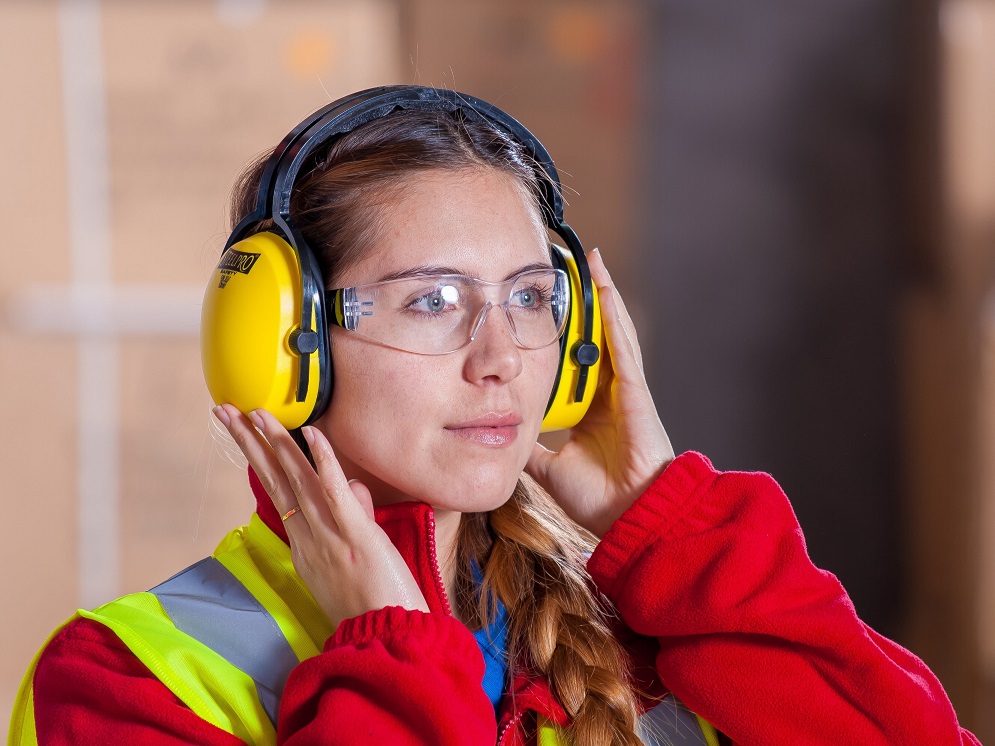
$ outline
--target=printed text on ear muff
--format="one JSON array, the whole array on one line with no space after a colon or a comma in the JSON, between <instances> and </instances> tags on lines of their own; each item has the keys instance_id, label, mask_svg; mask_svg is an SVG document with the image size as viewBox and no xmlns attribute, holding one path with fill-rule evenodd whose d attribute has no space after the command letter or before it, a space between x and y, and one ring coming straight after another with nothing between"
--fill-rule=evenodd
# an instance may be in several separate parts
<instances>
[{"instance_id":1,"label":"printed text on ear muff","mask_svg":"<svg viewBox=\"0 0 995 746\"><path fill-rule=\"evenodd\" d=\"M220 273L219 289L224 289L231 277L237 272L247 275L260 257L259 253L242 252L230 247L223 255L218 266Z\"/></svg>"}]
</instances>

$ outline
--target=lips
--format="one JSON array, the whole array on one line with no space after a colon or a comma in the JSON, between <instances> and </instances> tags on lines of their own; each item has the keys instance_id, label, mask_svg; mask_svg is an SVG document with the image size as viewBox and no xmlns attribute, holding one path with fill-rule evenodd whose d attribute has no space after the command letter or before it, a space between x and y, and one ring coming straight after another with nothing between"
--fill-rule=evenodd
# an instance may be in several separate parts
<instances>
[{"instance_id":1,"label":"lips","mask_svg":"<svg viewBox=\"0 0 995 746\"><path fill-rule=\"evenodd\" d=\"M511 413L488 413L481 416L445 426L445 429L456 436L474 443L487 446L498 447L509 445L518 437L518 427L523 419L516 412Z\"/></svg>"}]
</instances>

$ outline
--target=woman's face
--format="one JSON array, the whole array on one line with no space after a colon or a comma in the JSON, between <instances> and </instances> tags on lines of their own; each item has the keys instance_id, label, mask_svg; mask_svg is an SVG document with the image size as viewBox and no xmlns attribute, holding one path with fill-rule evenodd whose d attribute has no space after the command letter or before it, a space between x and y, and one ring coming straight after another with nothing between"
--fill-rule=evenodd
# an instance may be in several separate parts
<instances>
[{"instance_id":1,"label":"woman's face","mask_svg":"<svg viewBox=\"0 0 995 746\"><path fill-rule=\"evenodd\" d=\"M361 479L371 490L378 505L413 498L445 511L476 512L494 509L508 499L536 441L558 364L558 342L537 350L519 349L512 337L503 310L492 307L473 343L447 355L427 356L386 348L338 327L330 332L335 384L329 409L318 423L330 441L348 477ZM412 268L465 275L488 281L501 281L532 264L550 265L546 232L523 188L511 177L493 169L438 171L412 177L384 209L382 229L364 258L334 279L337 287L371 283Z\"/></svg>"}]
</instances>

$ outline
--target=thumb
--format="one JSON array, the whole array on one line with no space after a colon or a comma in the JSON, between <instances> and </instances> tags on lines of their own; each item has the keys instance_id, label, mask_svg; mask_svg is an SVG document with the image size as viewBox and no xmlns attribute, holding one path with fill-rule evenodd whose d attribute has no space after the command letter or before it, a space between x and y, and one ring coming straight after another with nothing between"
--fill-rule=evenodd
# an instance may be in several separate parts
<instances>
[{"instance_id":1,"label":"thumb","mask_svg":"<svg viewBox=\"0 0 995 746\"><path fill-rule=\"evenodd\" d=\"M537 442L534 446L525 468L526 472L548 492L548 476L550 468L557 454Z\"/></svg>"},{"instance_id":2,"label":"thumb","mask_svg":"<svg viewBox=\"0 0 995 746\"><path fill-rule=\"evenodd\" d=\"M369 518L374 521L374 509L371 491L361 482L357 479L351 479L348 483L351 490L357 501Z\"/></svg>"}]
</instances>

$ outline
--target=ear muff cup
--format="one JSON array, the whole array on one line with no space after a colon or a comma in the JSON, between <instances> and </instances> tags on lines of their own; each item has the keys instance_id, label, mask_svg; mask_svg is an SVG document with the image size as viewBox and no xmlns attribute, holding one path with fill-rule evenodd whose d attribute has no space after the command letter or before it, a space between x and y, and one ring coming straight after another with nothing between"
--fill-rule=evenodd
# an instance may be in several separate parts
<instances>
[{"instance_id":1,"label":"ear muff cup","mask_svg":"<svg viewBox=\"0 0 995 746\"><path fill-rule=\"evenodd\" d=\"M209 282L204 298L201 321L201 342L202 364L208 389L214 402L232 404L244 413L260 407L268 410L288 429L298 428L312 419L320 398L319 393L329 388L330 366L321 364L327 344L327 332L320 307L311 309L320 348L304 356L293 353L294 336L300 326L303 297L302 275L297 252L281 237L271 232L260 232L240 241L225 251ZM300 365L309 365L307 390L302 401L297 401Z\"/></svg>"},{"instance_id":2,"label":"ear muff cup","mask_svg":"<svg viewBox=\"0 0 995 746\"><path fill-rule=\"evenodd\" d=\"M551 244L551 257L555 266L566 271L569 279L570 297L570 313L566 328L560 342L560 365L540 432L568 429L579 423L588 409L595 394L603 355L588 367L587 380L583 395L580 399L575 398L581 367L574 352L584 339L584 296L581 275L575 256L566 248ZM605 348L602 317L596 288L592 286L592 338L602 352Z\"/></svg>"}]
</instances>

